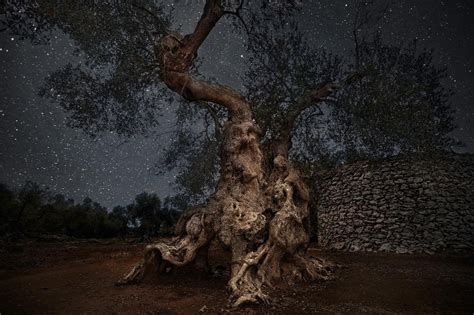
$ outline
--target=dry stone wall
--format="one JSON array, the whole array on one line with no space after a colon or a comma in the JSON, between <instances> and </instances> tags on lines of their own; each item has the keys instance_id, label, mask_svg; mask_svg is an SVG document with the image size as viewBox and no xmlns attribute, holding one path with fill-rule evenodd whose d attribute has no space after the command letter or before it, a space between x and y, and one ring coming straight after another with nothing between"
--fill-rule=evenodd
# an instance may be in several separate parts
<instances>
[{"instance_id":1,"label":"dry stone wall","mask_svg":"<svg viewBox=\"0 0 474 315\"><path fill-rule=\"evenodd\" d=\"M445 157L392 159L379 162L363 162L341 166L334 170L319 173L314 179L316 186L317 235L320 245L339 250L360 251L385 251L401 253L413 253L417 252L432 253L448 250L461 251L474 251L474 155L450 155Z\"/></svg>"}]
</instances>

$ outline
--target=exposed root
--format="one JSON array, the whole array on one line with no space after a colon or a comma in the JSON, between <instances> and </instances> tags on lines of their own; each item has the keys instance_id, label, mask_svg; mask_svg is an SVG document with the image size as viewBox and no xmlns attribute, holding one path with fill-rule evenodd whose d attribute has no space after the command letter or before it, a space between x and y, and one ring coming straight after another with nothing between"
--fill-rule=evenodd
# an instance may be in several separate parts
<instances>
[{"instance_id":1,"label":"exposed root","mask_svg":"<svg viewBox=\"0 0 474 315\"><path fill-rule=\"evenodd\" d=\"M270 304L271 300L265 289L273 289L275 284L282 284L282 280L288 285L293 285L298 282L303 281L326 280L331 279L335 265L322 259L311 257L308 258L298 254L293 255L288 259L282 259L284 252L276 246L271 246L270 243L266 243L257 250L246 255L236 272L229 282L229 287L232 292L231 299L230 299L232 307L237 307L245 303L253 303L262 302Z\"/></svg>"},{"instance_id":2,"label":"exposed root","mask_svg":"<svg viewBox=\"0 0 474 315\"><path fill-rule=\"evenodd\" d=\"M298 282L303 281L326 280L331 279L336 265L319 258L313 257L308 258L297 254L293 256L288 260L282 261L280 255L274 255L275 248L268 245L267 243L254 252L249 253L244 259L238 270L229 282L229 287L232 292L230 300L233 308L237 307L245 303L253 303L262 302L270 304L271 300L268 294L264 292L265 288L270 289L274 288L275 281L282 280L288 285L293 285Z\"/></svg>"},{"instance_id":3,"label":"exposed root","mask_svg":"<svg viewBox=\"0 0 474 315\"><path fill-rule=\"evenodd\" d=\"M256 303L263 302L267 304L270 304L270 300L269 296L263 293L260 287L251 292L245 293L239 296L232 305L232 308L237 308L245 304L251 304Z\"/></svg>"},{"instance_id":4,"label":"exposed root","mask_svg":"<svg viewBox=\"0 0 474 315\"><path fill-rule=\"evenodd\" d=\"M166 267L170 265L181 267L195 260L198 252L202 247L206 247L210 240L211 236L204 227L204 214L194 214L186 224L186 230L187 234L183 237L175 237L170 243L162 242L146 246L144 258L123 278L116 283L120 285L139 283L147 275L154 271L163 272Z\"/></svg>"},{"instance_id":5,"label":"exposed root","mask_svg":"<svg viewBox=\"0 0 474 315\"><path fill-rule=\"evenodd\" d=\"M307 189L298 174L283 157L279 156L274 161L277 172L272 180L273 184L268 190L272 199L271 207L273 213L265 225L268 232L268 238L263 241L256 251L248 251L249 246L245 245L245 240L237 238L234 233L233 243L234 263L232 270L232 276L229 282L229 287L232 292L231 301L233 307L237 307L245 303L262 301L269 304L270 299L265 290L280 284L292 285L299 281L326 280L330 279L333 265L321 259L312 257L308 258L304 256L306 247L309 240L305 219L308 215L307 203L309 199ZM237 226L243 226L245 221L238 220L231 222ZM255 238L246 237L246 240L255 242ZM244 211L247 215L252 212L248 210Z\"/></svg>"},{"instance_id":6,"label":"exposed root","mask_svg":"<svg viewBox=\"0 0 474 315\"><path fill-rule=\"evenodd\" d=\"M238 284L240 281L244 276L250 267L257 265L263 256L264 255L266 254L268 250L268 246L264 245L266 246L263 246L258 250L254 252L250 252L243 260L243 262L240 268L235 276L230 280L229 285L232 291L238 291Z\"/></svg>"},{"instance_id":7,"label":"exposed root","mask_svg":"<svg viewBox=\"0 0 474 315\"><path fill-rule=\"evenodd\" d=\"M257 251L248 253L241 264L236 273L229 282L229 288L232 290L231 301L234 300L231 306L235 308L246 303L255 303L259 301L269 304L270 300L268 295L264 293L262 288L265 283L265 278L259 275L255 266L257 266L262 258L268 251L268 246L263 244Z\"/></svg>"},{"instance_id":8,"label":"exposed root","mask_svg":"<svg viewBox=\"0 0 474 315\"><path fill-rule=\"evenodd\" d=\"M120 285L135 284L140 282L145 276L153 271L158 269L161 265L162 261L160 253L156 251L154 247L147 246L145 250L144 256L141 262L134 266L130 272L123 278L117 281L115 285Z\"/></svg>"},{"instance_id":9,"label":"exposed root","mask_svg":"<svg viewBox=\"0 0 474 315\"><path fill-rule=\"evenodd\" d=\"M270 298L263 290L265 283L265 279L259 276L256 271L256 268L252 267L241 274L238 279L234 277L230 280L229 286L232 291L230 299L232 308L236 308L246 303L255 303L262 302L270 305Z\"/></svg>"},{"instance_id":10,"label":"exposed root","mask_svg":"<svg viewBox=\"0 0 474 315\"><path fill-rule=\"evenodd\" d=\"M300 255L296 255L291 259L294 265L294 269L300 271L303 280L307 281L322 280L329 280L332 278L336 265L323 259L314 257L305 257Z\"/></svg>"}]
</instances>

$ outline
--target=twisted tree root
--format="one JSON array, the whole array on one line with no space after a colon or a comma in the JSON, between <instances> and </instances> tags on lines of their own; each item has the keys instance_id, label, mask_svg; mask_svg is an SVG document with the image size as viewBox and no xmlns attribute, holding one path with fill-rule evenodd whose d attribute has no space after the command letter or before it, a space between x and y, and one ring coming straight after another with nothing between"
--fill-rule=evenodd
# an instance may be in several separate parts
<instances>
[{"instance_id":1,"label":"twisted tree root","mask_svg":"<svg viewBox=\"0 0 474 315\"><path fill-rule=\"evenodd\" d=\"M170 243L162 242L146 246L144 257L138 264L133 267L131 271L115 284L122 285L138 283L146 276L153 271L163 272L166 267L170 265L181 267L186 265L195 260L198 252L202 247L206 247L210 241L212 237L204 227L204 213L199 213L192 216L188 221L186 225L186 229L187 235L174 238Z\"/></svg>"}]
</instances>

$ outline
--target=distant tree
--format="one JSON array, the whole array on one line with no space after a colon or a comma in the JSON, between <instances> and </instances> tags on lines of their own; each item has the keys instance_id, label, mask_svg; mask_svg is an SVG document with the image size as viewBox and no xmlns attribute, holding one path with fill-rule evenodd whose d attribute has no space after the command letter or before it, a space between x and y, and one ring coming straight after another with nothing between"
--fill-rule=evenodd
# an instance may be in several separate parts
<instances>
[{"instance_id":1,"label":"distant tree","mask_svg":"<svg viewBox=\"0 0 474 315\"><path fill-rule=\"evenodd\" d=\"M183 209L177 210L180 209L176 207L176 202L174 198L166 197L163 204L162 209L162 213L163 221L161 227L160 234L166 236L170 236L175 234L175 228L178 221L181 216Z\"/></svg>"},{"instance_id":2,"label":"distant tree","mask_svg":"<svg viewBox=\"0 0 474 315\"><path fill-rule=\"evenodd\" d=\"M134 202L129 209L130 209L130 215L138 233L143 237L149 237L158 235L160 231L161 225L163 221L163 215L161 207L161 201L157 194L144 192L138 195L137 195Z\"/></svg>"},{"instance_id":3,"label":"distant tree","mask_svg":"<svg viewBox=\"0 0 474 315\"><path fill-rule=\"evenodd\" d=\"M50 197L47 203L41 206L40 211L40 216L37 222L39 232L45 234L61 235L66 234L65 225L66 216L70 210L74 205L74 200L70 199L66 199L65 195L59 194L55 194L54 196Z\"/></svg>"},{"instance_id":4,"label":"distant tree","mask_svg":"<svg viewBox=\"0 0 474 315\"><path fill-rule=\"evenodd\" d=\"M78 204L71 207L66 216L65 223L66 233L72 236L82 238L105 237L107 231L106 227L107 213L106 208L101 206L99 203L93 201L89 198L85 198L81 204Z\"/></svg>"},{"instance_id":5,"label":"distant tree","mask_svg":"<svg viewBox=\"0 0 474 315\"><path fill-rule=\"evenodd\" d=\"M17 201L15 200L15 196L14 192L9 189L5 184L0 184L0 236L2 236L12 232L12 225L16 217L15 212L17 208Z\"/></svg>"},{"instance_id":6,"label":"distant tree","mask_svg":"<svg viewBox=\"0 0 474 315\"><path fill-rule=\"evenodd\" d=\"M36 233L37 222L40 217L40 211L41 207L47 199L49 193L47 188L42 188L39 184L29 181L27 181L20 190L17 196L17 202L16 213L14 214L15 218L13 222L14 231L18 234L27 236Z\"/></svg>"},{"instance_id":7,"label":"distant tree","mask_svg":"<svg viewBox=\"0 0 474 315\"><path fill-rule=\"evenodd\" d=\"M11 190L4 184L0 184L0 236L35 237L42 235L64 235L81 238L123 237L130 233L134 232L145 238L153 236L168 236L173 234L175 225L181 213L176 210L171 198L166 198L164 206L161 205L160 199L156 194L142 193L136 196L134 202L126 206L116 206L109 213L105 207L87 197L80 203L75 204L73 199L68 199L62 194L50 194L48 190L33 182L26 182L22 189L16 192Z\"/></svg>"},{"instance_id":8,"label":"distant tree","mask_svg":"<svg viewBox=\"0 0 474 315\"><path fill-rule=\"evenodd\" d=\"M124 237L128 232L128 228L130 220L130 216L128 212L126 207L120 206L115 206L112 210L108 215L108 222L107 220L108 226L109 234L113 236L117 236Z\"/></svg>"}]
</instances>

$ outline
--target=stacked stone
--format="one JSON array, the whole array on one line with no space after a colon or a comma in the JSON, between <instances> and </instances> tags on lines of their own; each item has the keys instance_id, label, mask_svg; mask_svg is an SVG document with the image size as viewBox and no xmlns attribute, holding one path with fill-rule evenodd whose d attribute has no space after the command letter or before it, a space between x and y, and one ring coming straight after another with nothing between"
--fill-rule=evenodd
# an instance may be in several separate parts
<instances>
[{"instance_id":1,"label":"stacked stone","mask_svg":"<svg viewBox=\"0 0 474 315\"><path fill-rule=\"evenodd\" d=\"M375 162L362 162L342 166L334 170L320 173L315 178L317 190L317 198L316 207L318 224L317 229L319 243L323 246L338 250L359 251L383 251L401 253L433 253L448 250L474 252L474 155L451 155L436 158L401 158Z\"/></svg>"}]
</instances>

